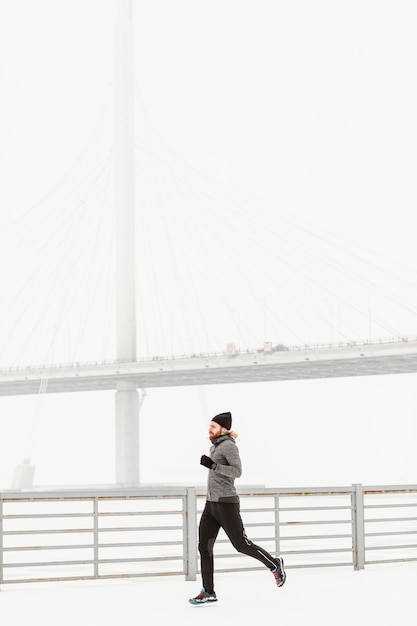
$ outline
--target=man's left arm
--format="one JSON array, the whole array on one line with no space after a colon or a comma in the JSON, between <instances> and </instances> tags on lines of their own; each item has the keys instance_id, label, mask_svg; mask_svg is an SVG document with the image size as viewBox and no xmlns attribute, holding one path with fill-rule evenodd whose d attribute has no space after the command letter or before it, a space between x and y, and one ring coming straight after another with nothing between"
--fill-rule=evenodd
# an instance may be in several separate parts
<instances>
[{"instance_id":1,"label":"man's left arm","mask_svg":"<svg viewBox=\"0 0 417 626\"><path fill-rule=\"evenodd\" d=\"M228 465L220 464L217 463L215 468L213 468L216 473L229 477L234 478L239 478L242 473L242 467L238 447L232 442L222 450L227 461Z\"/></svg>"}]
</instances>

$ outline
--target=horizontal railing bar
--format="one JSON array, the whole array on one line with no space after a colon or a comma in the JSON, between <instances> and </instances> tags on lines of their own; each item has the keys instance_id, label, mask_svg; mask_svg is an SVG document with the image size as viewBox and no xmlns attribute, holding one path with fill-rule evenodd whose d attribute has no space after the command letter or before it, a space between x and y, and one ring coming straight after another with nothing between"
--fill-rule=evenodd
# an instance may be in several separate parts
<instances>
[{"instance_id":1,"label":"horizontal railing bar","mask_svg":"<svg viewBox=\"0 0 417 626\"><path fill-rule=\"evenodd\" d=\"M34 583L41 582L64 582L86 580L93 580L97 578L93 575L82 575L78 576L54 577L32 578L8 579L3 579L2 584Z\"/></svg>"},{"instance_id":2,"label":"horizontal railing bar","mask_svg":"<svg viewBox=\"0 0 417 626\"><path fill-rule=\"evenodd\" d=\"M26 546L4 547L3 550L5 552L14 552L25 551L44 550L79 549L90 549L94 547L94 544L80 544L76 545L68 544L63 545L54 545L48 546L50 545L34 546Z\"/></svg>"},{"instance_id":3,"label":"horizontal railing bar","mask_svg":"<svg viewBox=\"0 0 417 626\"><path fill-rule=\"evenodd\" d=\"M52 582L65 582L85 580L110 579L138 578L154 576L155 577L161 577L184 574L183 570L179 571L158 572L140 573L126 573L106 574L102 574L98 576L91 575L91 576L86 575L62 577L54 577L15 579L3 580L1 584L11 584L41 582L39 583Z\"/></svg>"},{"instance_id":4,"label":"horizontal railing bar","mask_svg":"<svg viewBox=\"0 0 417 626\"><path fill-rule=\"evenodd\" d=\"M261 542L261 541L265 543L275 541L275 536L271 537L251 537L252 542ZM223 539L221 538L216 540L216 545L221 544L229 544L230 540L226 538L227 539Z\"/></svg>"},{"instance_id":5,"label":"horizontal railing bar","mask_svg":"<svg viewBox=\"0 0 417 626\"><path fill-rule=\"evenodd\" d=\"M417 544L408 544L400 545L402 544L398 545L394 545L372 546L367 546L366 549L368 551L386 550L397 549L404 549L417 548Z\"/></svg>"},{"instance_id":6,"label":"horizontal railing bar","mask_svg":"<svg viewBox=\"0 0 417 626\"><path fill-rule=\"evenodd\" d=\"M45 562L10 563L6 563L2 566L5 568L36 567L70 565L91 565L95 562L92 560L81 560L77 561L57 561ZM173 556L149 557L128 558L124 559L123 558L117 559L99 559L99 564L120 563L149 562L160 561L183 560L183 555L175 555Z\"/></svg>"},{"instance_id":7,"label":"horizontal railing bar","mask_svg":"<svg viewBox=\"0 0 417 626\"><path fill-rule=\"evenodd\" d=\"M416 530L400 531L391 531L376 533L365 533L364 537L369 537L386 536L393 535L395 536L402 535L417 534L417 528Z\"/></svg>"},{"instance_id":8,"label":"horizontal railing bar","mask_svg":"<svg viewBox=\"0 0 417 626\"><path fill-rule=\"evenodd\" d=\"M150 531L154 532L159 531L181 530L184 528L181 526L158 526L136 527L128 527L127 526L123 527L99 528L99 533L116 532L123 532Z\"/></svg>"},{"instance_id":9,"label":"horizontal railing bar","mask_svg":"<svg viewBox=\"0 0 417 626\"><path fill-rule=\"evenodd\" d=\"M310 507L280 507L280 512L289 512L308 511L312 511L351 510L351 505L346 505L344 506L332 506ZM242 514L246 513L261 512L274 512L276 508L272 507L267 507L265 508L254 508L246 509L242 508L241 511ZM204 508L200 508L196 511L200 514L204 511ZM279 494L276 495L279 497Z\"/></svg>"},{"instance_id":10,"label":"horizontal railing bar","mask_svg":"<svg viewBox=\"0 0 417 626\"><path fill-rule=\"evenodd\" d=\"M364 509L372 509L393 508L402 508L417 507L417 502L413 503L409 503L387 504L382 504L364 505Z\"/></svg>"},{"instance_id":11,"label":"horizontal railing bar","mask_svg":"<svg viewBox=\"0 0 417 626\"><path fill-rule=\"evenodd\" d=\"M275 527L275 522L273 521L269 521L271 522L262 522L244 523L245 527L250 528L256 528L256 527L260 528L265 527Z\"/></svg>"},{"instance_id":12,"label":"horizontal railing bar","mask_svg":"<svg viewBox=\"0 0 417 626\"><path fill-rule=\"evenodd\" d=\"M2 535L7 536L36 535L41 534L63 534L86 533L93 533L94 531L93 527L89 529L52 529L30 530L8 531L4 531Z\"/></svg>"},{"instance_id":13,"label":"horizontal railing bar","mask_svg":"<svg viewBox=\"0 0 417 626\"><path fill-rule=\"evenodd\" d=\"M4 520L11 519L15 520L24 519L45 519L68 518L80 518L93 517L93 512L88 513L59 513L41 514L43 513L35 514L6 514L2 516ZM162 511L153 511L131 512L127 511L123 512L99 512L98 517L108 517L117 516L121 517L136 516L159 516L178 515L182 515L182 510L176 509L178 510ZM272 511L275 509L269 509Z\"/></svg>"},{"instance_id":14,"label":"horizontal railing bar","mask_svg":"<svg viewBox=\"0 0 417 626\"><path fill-rule=\"evenodd\" d=\"M95 495L76 496L78 495L63 495L63 492L60 492L55 495L46 495L34 494L28 495L17 492L14 496L8 495L3 496L0 492L0 496L4 503L9 504L15 504L19 502L31 503L36 502L73 502L90 502L95 499Z\"/></svg>"},{"instance_id":15,"label":"horizontal railing bar","mask_svg":"<svg viewBox=\"0 0 417 626\"><path fill-rule=\"evenodd\" d=\"M365 519L365 523L369 523L388 522L392 522L413 521L417 521L417 517L404 517L400 518L379 518Z\"/></svg>"},{"instance_id":16,"label":"horizontal railing bar","mask_svg":"<svg viewBox=\"0 0 417 626\"><path fill-rule=\"evenodd\" d=\"M80 518L91 517L93 516L93 512L89 513L63 513L41 514L7 514L3 515L3 520L12 519L39 519L62 518Z\"/></svg>"},{"instance_id":17,"label":"horizontal railing bar","mask_svg":"<svg viewBox=\"0 0 417 626\"><path fill-rule=\"evenodd\" d=\"M6 568L34 567L54 566L79 565L92 565L94 562L94 560L78 560L76 561L60 561L42 562L10 563L4 563L2 567Z\"/></svg>"},{"instance_id":18,"label":"horizontal railing bar","mask_svg":"<svg viewBox=\"0 0 417 626\"><path fill-rule=\"evenodd\" d=\"M99 543L98 546L100 548L114 548L119 547L123 548L128 547L144 547L167 546L172 546L183 545L183 541L167 541L163 542L157 541L159 542L143 542L121 543Z\"/></svg>"},{"instance_id":19,"label":"horizontal railing bar","mask_svg":"<svg viewBox=\"0 0 417 626\"><path fill-rule=\"evenodd\" d=\"M17 552L51 550L78 549L90 549L94 548L94 544L80 544L78 545L67 544L63 545L57 545L27 546L7 547L3 548L3 552ZM166 546L183 545L183 541L166 541L164 542L150 542L108 543L110 544L102 543L98 544L98 548L117 547L136 547L159 546Z\"/></svg>"},{"instance_id":20,"label":"horizontal railing bar","mask_svg":"<svg viewBox=\"0 0 417 626\"><path fill-rule=\"evenodd\" d=\"M169 561L174 561L183 560L183 555L178 555L176 556L149 557L134 558L130 558L124 559L123 558L117 559L100 559L99 564L124 563L133 563L146 562Z\"/></svg>"},{"instance_id":21,"label":"horizontal railing bar","mask_svg":"<svg viewBox=\"0 0 417 626\"><path fill-rule=\"evenodd\" d=\"M280 507L280 512L287 512L310 511L320 511L343 510L351 510L351 506L348 505L344 506L308 507ZM254 508L250 509L246 509L242 508L241 511L242 514L249 513L269 512L273 513L275 510L274 506L270 508L260 508L258 509ZM198 512L202 513L203 509Z\"/></svg>"},{"instance_id":22,"label":"horizontal railing bar","mask_svg":"<svg viewBox=\"0 0 417 626\"><path fill-rule=\"evenodd\" d=\"M96 578L103 579L110 579L137 578L147 577L151 576L160 577L176 575L180 575L185 573L183 568L183 570L179 570L163 572L152 572L154 571L137 573L107 574L101 574Z\"/></svg>"},{"instance_id":23,"label":"horizontal railing bar","mask_svg":"<svg viewBox=\"0 0 417 626\"><path fill-rule=\"evenodd\" d=\"M79 533L90 533L94 532L93 526L91 529L79 528L81 529L44 529L30 530L8 531L4 531L3 535L11 536L24 535L47 534L56 534ZM182 530L183 526L150 526L146 527L125 527L103 528L98 529L100 533L111 532L119 532L150 531L154 532L155 531Z\"/></svg>"},{"instance_id":24,"label":"horizontal railing bar","mask_svg":"<svg viewBox=\"0 0 417 626\"><path fill-rule=\"evenodd\" d=\"M319 521L297 521L279 522L278 526L291 526L314 525L323 525L346 524L351 524L351 520L339 520ZM266 523L245 523L245 528L268 527L274 527L277 525L273 522L268 522Z\"/></svg>"},{"instance_id":25,"label":"horizontal railing bar","mask_svg":"<svg viewBox=\"0 0 417 626\"><path fill-rule=\"evenodd\" d=\"M312 511L341 510L351 510L351 505L344 505L342 506L331 506L309 507L280 507L280 511L283 512Z\"/></svg>"},{"instance_id":26,"label":"horizontal railing bar","mask_svg":"<svg viewBox=\"0 0 417 626\"><path fill-rule=\"evenodd\" d=\"M327 540L332 539L351 539L351 534L338 534L334 535L314 535L280 536L280 540L284 541L299 540L315 540L320 539L318 540L325 539Z\"/></svg>"},{"instance_id":27,"label":"horizontal railing bar","mask_svg":"<svg viewBox=\"0 0 417 626\"><path fill-rule=\"evenodd\" d=\"M249 497L255 497L272 495L276 495L286 497L312 496L343 495L351 494L355 491L353 486L346 486L342 487L312 487L304 489L294 488L282 488L278 489L274 488L260 488L253 490L239 488L237 491L240 496ZM205 497L205 491L203 490L201 495Z\"/></svg>"},{"instance_id":28,"label":"horizontal railing bar","mask_svg":"<svg viewBox=\"0 0 417 626\"><path fill-rule=\"evenodd\" d=\"M317 520L295 521L279 522L279 526L292 526L313 525L323 525L346 524L352 524L352 519L347 519L345 520Z\"/></svg>"},{"instance_id":29,"label":"horizontal railing bar","mask_svg":"<svg viewBox=\"0 0 417 626\"><path fill-rule=\"evenodd\" d=\"M285 570L293 569L325 567L335 567L348 566L352 567L352 562L337 562L335 563L321 563L313 564L309 563L303 564L291 564L289 565L285 564ZM220 573L232 573L237 572L250 571L261 570L262 568L247 567L243 567L239 568L223 568L215 570Z\"/></svg>"},{"instance_id":30,"label":"horizontal railing bar","mask_svg":"<svg viewBox=\"0 0 417 626\"><path fill-rule=\"evenodd\" d=\"M122 517L127 516L125 517L132 516L155 516L178 515L182 515L183 511L178 509L179 510L159 511L137 511L133 512L129 511L121 512L123 511L117 512L98 512L98 517L112 517L117 516Z\"/></svg>"},{"instance_id":31,"label":"horizontal railing bar","mask_svg":"<svg viewBox=\"0 0 417 626\"><path fill-rule=\"evenodd\" d=\"M366 560L365 563L367 565L388 563L407 562L413 562L417 561L417 557L408 557L406 558L389 559L373 560ZM287 570L287 565L286 568Z\"/></svg>"},{"instance_id":32,"label":"horizontal railing bar","mask_svg":"<svg viewBox=\"0 0 417 626\"><path fill-rule=\"evenodd\" d=\"M254 513L263 512L261 513L268 512L272 512L272 514L275 510L275 507L266 507L264 508L241 508L240 511L243 514L256 512Z\"/></svg>"},{"instance_id":33,"label":"horizontal railing bar","mask_svg":"<svg viewBox=\"0 0 417 626\"><path fill-rule=\"evenodd\" d=\"M155 499L172 500L179 500L185 497L186 493L186 487L179 491L174 490L170 493L169 488L161 488L160 490L156 489L145 490L140 493L130 493L120 497L117 495L117 491L112 495L103 495L91 496L92 498L96 498L99 502L104 501L123 500L130 501Z\"/></svg>"},{"instance_id":34,"label":"horizontal railing bar","mask_svg":"<svg viewBox=\"0 0 417 626\"><path fill-rule=\"evenodd\" d=\"M319 540L323 539L327 540L343 538L341 539L351 539L351 534L339 534L337 535L323 535L283 536L279 537L281 541L302 540ZM259 542L263 541L264 543L275 541L275 536L271 536L267 537L251 537L252 542ZM224 544L229 543L229 539L225 538L225 539L219 538L221 539L217 539L216 544Z\"/></svg>"},{"instance_id":35,"label":"horizontal railing bar","mask_svg":"<svg viewBox=\"0 0 417 626\"><path fill-rule=\"evenodd\" d=\"M311 497L332 496L348 496L354 493L354 486L346 486L342 487L313 487L304 489L296 488L272 488L259 487L252 490L244 488L238 488L237 491L239 496L256 498L277 496L282 497L295 497L297 498L305 496ZM196 497L202 499L206 498L206 490L203 488L196 490Z\"/></svg>"},{"instance_id":36,"label":"horizontal railing bar","mask_svg":"<svg viewBox=\"0 0 417 626\"><path fill-rule=\"evenodd\" d=\"M348 547L350 548L325 548L322 550L287 550L284 552L281 553L283 554L331 554L334 552L352 552L352 546Z\"/></svg>"},{"instance_id":37,"label":"horizontal railing bar","mask_svg":"<svg viewBox=\"0 0 417 626\"><path fill-rule=\"evenodd\" d=\"M316 554L320 554L341 553L339 552L348 553L352 553L352 547L348 548L344 548L309 550L282 550L280 553L281 556L292 555ZM238 554L234 553L219 553L215 555L217 559L228 558L235 558L239 556Z\"/></svg>"},{"instance_id":38,"label":"horizontal railing bar","mask_svg":"<svg viewBox=\"0 0 417 626\"><path fill-rule=\"evenodd\" d=\"M393 494L397 494L401 495L409 493L417 493L417 485L392 485L386 486L383 485L371 486L368 485L363 487L363 491L364 495L378 495Z\"/></svg>"},{"instance_id":39,"label":"horizontal railing bar","mask_svg":"<svg viewBox=\"0 0 417 626\"><path fill-rule=\"evenodd\" d=\"M339 534L337 535L315 535L285 536L281 536L279 540L283 541L313 540L318 540L347 539L351 539L351 534ZM270 542L275 541L275 536L271 536L269 537L253 537L251 538L253 542ZM229 539L218 539L215 544L229 543Z\"/></svg>"},{"instance_id":40,"label":"horizontal railing bar","mask_svg":"<svg viewBox=\"0 0 417 626\"><path fill-rule=\"evenodd\" d=\"M83 502L96 500L101 501L125 500L126 501L157 499L170 500L184 498L187 492L187 487L170 489L172 488L166 487L145 489L140 487L129 489L105 489L67 490L36 492L29 492L11 491L5 490L0 493L0 497L5 503L28 502L61 502L65 501L78 502Z\"/></svg>"},{"instance_id":41,"label":"horizontal railing bar","mask_svg":"<svg viewBox=\"0 0 417 626\"><path fill-rule=\"evenodd\" d=\"M336 562L316 563L294 564L289 566L285 565L285 569L296 569L307 568L330 567L335 567L348 566L352 567L352 561L346 562Z\"/></svg>"}]
</instances>

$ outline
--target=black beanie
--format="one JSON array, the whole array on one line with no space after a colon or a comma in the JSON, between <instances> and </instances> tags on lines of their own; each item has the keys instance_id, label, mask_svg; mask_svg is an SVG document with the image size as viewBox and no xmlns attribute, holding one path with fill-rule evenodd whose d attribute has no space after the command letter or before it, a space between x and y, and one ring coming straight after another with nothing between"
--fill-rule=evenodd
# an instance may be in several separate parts
<instances>
[{"instance_id":1,"label":"black beanie","mask_svg":"<svg viewBox=\"0 0 417 626\"><path fill-rule=\"evenodd\" d=\"M223 427L227 430L231 430L232 420L232 416L230 412L227 412L219 414L212 418L212 421L217 423Z\"/></svg>"}]
</instances>

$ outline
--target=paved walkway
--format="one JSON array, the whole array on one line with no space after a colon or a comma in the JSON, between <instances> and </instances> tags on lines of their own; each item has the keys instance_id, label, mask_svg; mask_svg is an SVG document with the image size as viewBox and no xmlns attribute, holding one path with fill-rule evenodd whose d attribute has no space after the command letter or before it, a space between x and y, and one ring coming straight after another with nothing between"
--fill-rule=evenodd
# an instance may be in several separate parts
<instances>
[{"instance_id":1,"label":"paved walkway","mask_svg":"<svg viewBox=\"0 0 417 626\"><path fill-rule=\"evenodd\" d=\"M0 595L1 622L10 626L28 624L35 626L82 626L90 624L111 625L123 623L149 625L160 623L187 626L236 623L240 626L274 623L284 626L359 626L370 623L382 626L401 623L412 626L416 623L415 584L417 577L417 562L392 565L368 566L364 571L356 572L348 568L289 570L286 585L280 589L276 588L268 572L243 572L235 574L219 574L216 578L216 586L219 602L212 606L191 607L186 600L199 591L199 583L184 581L183 577L165 577L103 581L80 581L72 583L43 583L3 585Z\"/></svg>"}]
</instances>

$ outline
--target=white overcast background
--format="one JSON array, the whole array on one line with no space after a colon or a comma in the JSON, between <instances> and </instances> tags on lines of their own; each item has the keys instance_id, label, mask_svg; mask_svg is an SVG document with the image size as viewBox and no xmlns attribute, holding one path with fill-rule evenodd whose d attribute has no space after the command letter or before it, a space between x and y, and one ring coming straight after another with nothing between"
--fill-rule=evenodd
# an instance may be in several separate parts
<instances>
[{"instance_id":1,"label":"white overcast background","mask_svg":"<svg viewBox=\"0 0 417 626\"><path fill-rule=\"evenodd\" d=\"M411 1L151 0L134 0L135 92L135 136L138 263L138 355L142 357L224 350L229 341L241 349L260 349L265 341L290 345L416 336L417 286L415 253L417 61L417 6ZM114 303L112 169L114 27L119 3L108 0L0 0L0 361L1 367L114 358ZM145 482L203 482L206 478L197 461L207 447L206 425L213 414L231 409L244 464L244 482L283 485L415 483L416 381L415 375L149 390L141 412L141 479ZM111 483L114 479L114 393L87 393L0 399L0 487L9 487L14 467L27 456L36 465L35 484Z\"/></svg>"}]
</instances>

